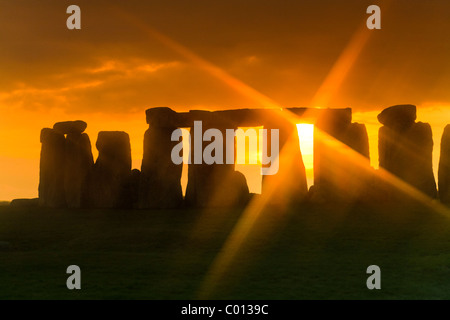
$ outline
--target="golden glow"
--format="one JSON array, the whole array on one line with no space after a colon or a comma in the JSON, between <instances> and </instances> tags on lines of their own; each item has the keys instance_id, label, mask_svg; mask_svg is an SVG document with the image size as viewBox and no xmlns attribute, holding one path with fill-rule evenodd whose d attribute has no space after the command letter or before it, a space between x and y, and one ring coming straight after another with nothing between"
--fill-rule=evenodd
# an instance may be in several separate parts
<instances>
[{"instance_id":1,"label":"golden glow","mask_svg":"<svg viewBox=\"0 0 450 320\"><path fill-rule=\"evenodd\" d=\"M257 127L240 127L245 133L249 129L255 130L256 136L256 148L250 148L249 145L250 139L246 137L245 150L245 154L243 157L240 153L238 146L236 146L236 159L235 170L243 173L247 180L248 187L250 192L253 193L260 194L262 186L261 181L261 173L262 151L259 147L260 147L259 141L260 137L259 134L259 130L264 128L261 126ZM238 135L236 136L235 140L237 144ZM245 160L245 163L242 163L242 160Z\"/></svg>"},{"instance_id":2,"label":"golden glow","mask_svg":"<svg viewBox=\"0 0 450 320\"><path fill-rule=\"evenodd\" d=\"M123 4L101 7L105 14L97 17L98 25L109 25L110 33L95 32L95 26L82 31L82 36L68 39L66 33L49 32L48 26L61 24L54 12L36 4L20 6L11 1L7 6L9 14L0 21L1 30L16 30L5 34L2 44L3 80L0 93L0 200L37 196L38 173L28 168L39 168L39 130L58 121L81 119L88 122L88 131L93 147L99 130L122 130L130 133L134 168L140 168L143 133L146 129L144 110L151 107L168 106L179 112L194 109L212 110L245 107L279 108L283 106L313 106L351 107L354 111L354 120L366 124L369 136L372 167L378 167L377 144L378 123L375 116L385 107L399 103L412 103L418 105L418 120L429 122L432 126L435 145L433 156L435 172L438 164L440 134L450 111L448 96L448 49L442 46L441 34L434 31L447 26L448 2L436 5L428 17L434 17L413 30L401 27L405 18L416 20L424 16L420 5L412 4L407 13L394 6L387 11L384 3L383 21L389 28L374 31L365 29L365 14L359 14L360 4L343 4L347 9L340 12L336 21L336 11L323 4L318 4L320 15L307 16L299 22L304 27L286 29L279 33L267 33L272 29L270 24L250 24L247 19L230 25L225 15L216 16L218 29L202 29L217 9L213 4L193 21L168 25L165 21L180 21L171 18L152 19L150 15L169 14L167 10L138 10L132 5ZM288 16L270 13L271 18L288 23ZM21 161L31 161L24 169L16 165ZM325 29L307 29L317 22ZM286 50L278 50L281 43L288 45ZM190 14L182 14L176 18L185 19ZM254 41L248 42L248 35L254 35ZM430 96L440 101L430 103ZM100 10L98 6L91 4L92 9ZM303 7L301 0L294 6ZM252 10L241 5L240 10ZM422 67L424 61L428 61L427 68ZM37 32L41 41L35 41ZM249 178L249 185L256 178ZM250 170L250 165L241 171Z\"/></svg>"},{"instance_id":3,"label":"golden glow","mask_svg":"<svg viewBox=\"0 0 450 320\"><path fill-rule=\"evenodd\" d=\"M110 12L103 14L109 21L99 21L105 25L114 20L111 33L97 32L100 36L90 33L95 27L82 31L79 42L74 37L67 41L67 32L60 35L42 29L43 15L59 17L46 8L38 12L39 7L19 6L11 16L14 21L2 20L0 24L9 38L2 42L3 81L0 96L0 200L37 196L39 157L39 132L42 127L52 126L57 121L82 119L88 122L87 130L93 146L99 130L123 130L130 134L134 168L140 168L143 135L147 127L144 114L145 108L167 105L178 111L193 109L221 109L245 107L261 107L281 110L281 106L310 106L353 107L354 120L366 124L368 130L372 165L377 168L377 133L379 125L375 116L385 107L399 103L416 103L418 107L418 120L430 122L434 136L434 167L436 171L441 131L450 114L448 96L449 78L445 72L448 68L448 48L442 45L442 33L436 32L440 27L445 29L447 20L448 5L436 8L436 16L419 25L420 29L402 28L405 20L416 21L422 14L416 10L383 12L383 20L390 28L374 31L367 30L363 25L353 34L354 22L367 17L358 10L340 10L338 24L326 24L337 15L334 9L321 17L305 15L305 27L270 33L273 24L265 23L270 29L260 30L265 25L238 24L217 24L217 28L204 28L204 22L214 21L213 12L188 21L161 16L162 24L144 14L158 12L162 10L145 10L135 13L117 6L117 16ZM253 198L212 263L200 291L200 297L208 298L225 273L237 264L235 259L255 231L266 234L268 241L285 211L278 208L270 231L254 227L278 191L289 193L284 183L290 170L285 170L273 178L261 196ZM338 163L347 162L362 172L370 173L371 169L360 155L327 135L316 131L316 139L329 146ZM379 178L430 207L433 211L448 215L448 210L384 170L379 170ZM300 143L306 168L313 167L309 151L299 129ZM321 18L327 33L311 29L307 26ZM295 125L300 120L287 111L279 111ZM443 100L440 104L424 104L431 95ZM278 16L280 27L290 24L285 14ZM261 178L259 174L252 178L247 175L249 185ZM294 150L284 147L280 154L287 156ZM235 167L244 173L255 165ZM339 178L339 168L331 168L335 174ZM348 45L336 39L350 39ZM25 9L25 19L17 17ZM123 34L129 34L131 39L123 40ZM192 16L185 12L178 18ZM146 25L147 21L155 22L154 26ZM304 135L311 136L310 127ZM339 100L341 105L330 105ZM179 21L175 25L166 21ZM186 181L187 169L182 178ZM355 19L352 12L359 12Z\"/></svg>"},{"instance_id":4,"label":"golden glow","mask_svg":"<svg viewBox=\"0 0 450 320\"><path fill-rule=\"evenodd\" d=\"M289 170L283 170L283 173L272 176L270 183L265 185L264 193L258 197L254 197L247 206L239 220L211 265L208 272L205 277L202 287L199 289L198 296L199 299L207 299L212 295L217 284L228 269L251 233L255 224L258 220L263 210L269 206L275 195L279 190L288 191L283 189L283 180L288 179ZM292 152L289 148L294 145L287 143L280 151L279 157L284 157L288 158ZM285 210L281 207L286 204L280 203L277 211L281 216ZM294 121L296 116L287 111L286 116L290 115ZM272 230L258 230L258 232L264 232L268 233ZM290 165L294 165L293 160Z\"/></svg>"},{"instance_id":5,"label":"golden glow","mask_svg":"<svg viewBox=\"0 0 450 320\"><path fill-rule=\"evenodd\" d=\"M150 39L155 39L159 41L164 45L168 47L183 57L187 59L192 63L220 81L245 97L258 102L263 108L277 108L281 109L281 105L280 105L262 93L229 74L223 69L210 62L198 55L187 47L179 43L140 20L137 19L123 12L117 12L123 18L143 31L148 35Z\"/></svg>"},{"instance_id":6,"label":"golden glow","mask_svg":"<svg viewBox=\"0 0 450 320\"><path fill-rule=\"evenodd\" d=\"M299 137L300 148L306 172L307 180L309 188L312 184L313 186L314 176L313 166L314 158L314 124L297 124L297 128Z\"/></svg>"},{"instance_id":7,"label":"golden glow","mask_svg":"<svg viewBox=\"0 0 450 320\"><path fill-rule=\"evenodd\" d=\"M360 26L360 27L334 64L327 76L317 91L311 102L311 106L322 107L329 107L329 102L336 94L342 85L360 55L370 36L370 35L374 33L367 29L365 23Z\"/></svg>"},{"instance_id":8,"label":"golden glow","mask_svg":"<svg viewBox=\"0 0 450 320\"><path fill-rule=\"evenodd\" d=\"M286 177L279 174L272 182L260 197L254 198L252 200L243 213L235 228L225 242L212 264L199 291L198 298L205 299L211 296L224 274L230 267L242 248L249 239L254 226L260 217L263 210L268 207L271 199L276 191L283 185L283 181ZM337 181L348 192L350 188L351 195L356 196L362 191L361 188L352 188L360 184L365 183L365 178L376 175L377 178L399 191L417 201L431 210L444 216L450 219L450 209L442 205L390 173L385 170L381 169L374 171L368 164L365 157L329 135L322 131L316 130L316 139L328 147L335 158L337 163L344 161L351 167L353 167L360 172L360 175L354 176L353 186L350 187L341 181ZM281 216L286 212L284 207L278 207L276 213ZM337 178L340 175L339 168L330 168L335 171ZM265 232L267 234L275 230L257 230L258 233ZM289 154L290 150L283 149L280 155ZM340 190L344 193L344 189Z\"/></svg>"},{"instance_id":9,"label":"golden glow","mask_svg":"<svg viewBox=\"0 0 450 320\"><path fill-rule=\"evenodd\" d=\"M243 173L246 178L250 193L261 193L261 171L262 151L259 147L259 130L264 127L260 126L258 127L240 127L245 132L249 129L254 129L256 133L256 148L249 148L249 140L247 137L244 153L239 155L237 149L235 155L236 159L235 166L235 170ZM185 195L188 181L188 165L190 150L189 136L190 128L181 128L183 135L182 134L183 152L183 165L181 183L183 195ZM241 160L241 163L236 160ZM138 169L141 166L137 166ZM237 139L236 135L235 142Z\"/></svg>"},{"instance_id":10,"label":"golden glow","mask_svg":"<svg viewBox=\"0 0 450 320\"><path fill-rule=\"evenodd\" d=\"M181 182L183 197L186 193L186 191L188 179L188 163L190 155L190 143L189 139L190 135L190 128L181 128L182 132L183 155L182 174L180 182Z\"/></svg>"}]
</instances>

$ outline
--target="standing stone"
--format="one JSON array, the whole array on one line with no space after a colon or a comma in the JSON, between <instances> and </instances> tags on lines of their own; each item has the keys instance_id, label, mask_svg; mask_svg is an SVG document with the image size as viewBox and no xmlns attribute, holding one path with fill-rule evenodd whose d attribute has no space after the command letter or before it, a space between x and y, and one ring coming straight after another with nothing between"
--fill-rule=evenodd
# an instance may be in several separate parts
<instances>
[{"instance_id":1,"label":"standing stone","mask_svg":"<svg viewBox=\"0 0 450 320\"><path fill-rule=\"evenodd\" d=\"M67 206L73 208L79 208L86 205L87 190L88 186L87 180L93 165L94 164L90 140L87 134L83 133L74 133L72 132L67 134L65 146L64 187Z\"/></svg>"},{"instance_id":2,"label":"standing stone","mask_svg":"<svg viewBox=\"0 0 450 320\"><path fill-rule=\"evenodd\" d=\"M441 202L446 204L450 204L450 125L447 125L444 130L441 141L440 159L438 172L438 176L439 196Z\"/></svg>"},{"instance_id":3,"label":"standing stone","mask_svg":"<svg viewBox=\"0 0 450 320\"><path fill-rule=\"evenodd\" d=\"M245 177L241 172L229 169L230 165L222 164L190 164L188 170L188 184L186 192L186 202L188 206L203 207L231 207L244 205L248 201L249 191Z\"/></svg>"},{"instance_id":4,"label":"standing stone","mask_svg":"<svg viewBox=\"0 0 450 320\"><path fill-rule=\"evenodd\" d=\"M224 116L222 112L192 111L195 115L193 121L202 120L202 134L209 129L216 129L221 132L223 139L222 150L223 160L223 164L217 163L209 164L203 163L204 158L201 164L194 163L195 152L197 143L194 138L194 128L191 126L191 163L188 168L188 182L185 198L187 205L198 207L228 207L239 206L243 204L247 201L249 194L247 183L245 177L239 172L235 171L235 164L226 164L226 153L233 152L236 157L234 140L227 144L226 133L227 129L235 129L235 124ZM202 142L200 149L203 155L204 148L212 142Z\"/></svg>"},{"instance_id":5,"label":"standing stone","mask_svg":"<svg viewBox=\"0 0 450 320\"><path fill-rule=\"evenodd\" d=\"M101 131L98 135L96 146L99 152L98 157L93 167L92 173L89 179L89 201L91 206L101 208L114 208L123 207L127 205L126 192L126 185L131 173L131 149L129 137L127 133L119 131Z\"/></svg>"},{"instance_id":6,"label":"standing stone","mask_svg":"<svg viewBox=\"0 0 450 320\"><path fill-rule=\"evenodd\" d=\"M171 137L174 130L177 129L176 120L177 113L169 108L155 108L146 110L147 122L150 128L145 132L144 139L144 151L141 169L141 173L139 193L139 208L172 208L179 207L183 201L181 182L182 164L174 164L171 158L171 154L173 147L179 143L178 141L171 141Z\"/></svg>"},{"instance_id":7,"label":"standing stone","mask_svg":"<svg viewBox=\"0 0 450 320\"><path fill-rule=\"evenodd\" d=\"M378 120L384 125L379 130L379 166L387 170L410 185L432 198L437 198L436 184L432 167L432 156L433 144L431 127L428 123L414 122L416 115L416 110L415 106L409 105L392 106L386 109L378 116Z\"/></svg>"},{"instance_id":8,"label":"standing stone","mask_svg":"<svg viewBox=\"0 0 450 320\"><path fill-rule=\"evenodd\" d=\"M319 201L354 201L360 199L364 192L364 189L371 173L369 159L369 147L367 131L365 125L356 123L352 123L352 113L350 108L345 109L323 109L315 124L314 139L314 173L315 179L313 193L311 199Z\"/></svg>"},{"instance_id":9,"label":"standing stone","mask_svg":"<svg viewBox=\"0 0 450 320\"><path fill-rule=\"evenodd\" d=\"M231 186L235 188L234 192L234 196L233 203L238 206L243 206L247 204L250 199L250 194L246 178L244 174L239 171L235 171L233 175L232 176Z\"/></svg>"},{"instance_id":10,"label":"standing stone","mask_svg":"<svg viewBox=\"0 0 450 320\"><path fill-rule=\"evenodd\" d=\"M40 159L40 179L38 191L40 205L51 207L61 207L65 206L64 179L65 147L65 138L63 134L53 129L47 128L41 129L40 140L42 145Z\"/></svg>"},{"instance_id":11,"label":"standing stone","mask_svg":"<svg viewBox=\"0 0 450 320\"><path fill-rule=\"evenodd\" d=\"M367 130L365 124L355 123L351 123L347 128L345 133L345 137L343 140L344 143L364 157L368 161L370 158L369 142Z\"/></svg>"}]
</instances>

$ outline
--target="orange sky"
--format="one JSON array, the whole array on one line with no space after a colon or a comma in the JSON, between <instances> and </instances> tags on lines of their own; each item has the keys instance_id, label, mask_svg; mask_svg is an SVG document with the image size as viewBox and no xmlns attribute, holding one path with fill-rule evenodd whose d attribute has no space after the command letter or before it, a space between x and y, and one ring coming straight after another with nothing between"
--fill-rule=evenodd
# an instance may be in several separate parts
<instances>
[{"instance_id":1,"label":"orange sky","mask_svg":"<svg viewBox=\"0 0 450 320\"><path fill-rule=\"evenodd\" d=\"M140 168L143 134L147 127L144 112L149 107L168 106L177 111L204 109L208 110L262 107L261 96L284 107L352 107L355 121L366 123L370 137L372 164L377 166L377 114L384 108L394 104L408 103L418 105L418 121L430 122L433 128L435 145L439 144L443 126L450 121L450 3L446 1L363 1L307 0L279 1L110 1L28 1L2 1L0 7L0 157L0 200L37 196L40 143L39 134L41 128L50 127L57 121L81 119L89 123L87 131L94 145L99 130L122 130L130 133L134 167ZM366 9L371 3L381 6L382 30L365 30ZM66 8L71 4L79 4L82 14L82 30L66 29ZM435 147L434 164L436 169L439 153Z\"/></svg>"}]
</instances>

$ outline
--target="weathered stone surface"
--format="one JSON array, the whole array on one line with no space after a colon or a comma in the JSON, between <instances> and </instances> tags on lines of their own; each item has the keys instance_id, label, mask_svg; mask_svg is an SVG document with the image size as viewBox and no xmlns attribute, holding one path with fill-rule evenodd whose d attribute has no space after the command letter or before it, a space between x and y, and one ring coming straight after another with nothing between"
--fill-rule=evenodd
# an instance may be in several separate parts
<instances>
[{"instance_id":1,"label":"weathered stone surface","mask_svg":"<svg viewBox=\"0 0 450 320\"><path fill-rule=\"evenodd\" d=\"M41 130L40 140L42 145L40 159L40 176L39 189L38 187L40 205L51 207L61 207L65 206L64 182L65 144L65 138L63 134L53 129L45 128Z\"/></svg>"},{"instance_id":2,"label":"weathered stone surface","mask_svg":"<svg viewBox=\"0 0 450 320\"><path fill-rule=\"evenodd\" d=\"M73 133L68 133L66 138L65 147L64 185L65 195L67 206L73 208L79 208L85 206L87 202L88 177L94 164L90 140L87 134Z\"/></svg>"},{"instance_id":3,"label":"weathered stone surface","mask_svg":"<svg viewBox=\"0 0 450 320\"><path fill-rule=\"evenodd\" d=\"M377 118L378 118L379 122L388 127L399 130L407 128L415 123L416 117L416 106L412 105L398 105L390 107L385 109L379 114Z\"/></svg>"},{"instance_id":4,"label":"weathered stone surface","mask_svg":"<svg viewBox=\"0 0 450 320\"><path fill-rule=\"evenodd\" d=\"M127 133L119 131L103 131L98 134L96 145L99 152L98 157L93 167L92 172L89 178L89 204L94 207L105 208L114 208L126 206L127 202L125 198L126 192L126 185L131 173L131 150L129 137Z\"/></svg>"},{"instance_id":5,"label":"weathered stone surface","mask_svg":"<svg viewBox=\"0 0 450 320\"><path fill-rule=\"evenodd\" d=\"M39 198L34 198L30 199L14 199L11 201L10 206L15 207L35 207L39 206Z\"/></svg>"},{"instance_id":6,"label":"weathered stone surface","mask_svg":"<svg viewBox=\"0 0 450 320\"><path fill-rule=\"evenodd\" d=\"M160 122L161 126L149 119L149 122L153 123L145 133L144 138L144 151L141 169L141 177L139 193L139 208L172 208L181 206L183 201L182 189L181 184L182 164L174 164L171 158L171 153L174 146L180 142L175 141L171 141L171 136L176 127L170 127L170 120ZM147 115L152 113L147 112Z\"/></svg>"},{"instance_id":7,"label":"weathered stone surface","mask_svg":"<svg viewBox=\"0 0 450 320\"><path fill-rule=\"evenodd\" d=\"M441 141L440 159L439 164L438 175L439 197L442 203L450 204L450 125L447 125L444 130Z\"/></svg>"},{"instance_id":8,"label":"weathered stone surface","mask_svg":"<svg viewBox=\"0 0 450 320\"><path fill-rule=\"evenodd\" d=\"M436 185L433 173L432 164L432 154L433 146L432 133L430 125L426 123L419 122L411 124L407 129L403 124L400 129L394 125L390 127L384 126L379 129L379 167L387 170L413 187L433 198L437 197Z\"/></svg>"},{"instance_id":9,"label":"weathered stone surface","mask_svg":"<svg viewBox=\"0 0 450 320\"><path fill-rule=\"evenodd\" d=\"M54 124L53 129L63 134L80 134L84 132L87 127L87 123L83 121L79 120L75 120L77 121L72 121L58 122Z\"/></svg>"}]
</instances>

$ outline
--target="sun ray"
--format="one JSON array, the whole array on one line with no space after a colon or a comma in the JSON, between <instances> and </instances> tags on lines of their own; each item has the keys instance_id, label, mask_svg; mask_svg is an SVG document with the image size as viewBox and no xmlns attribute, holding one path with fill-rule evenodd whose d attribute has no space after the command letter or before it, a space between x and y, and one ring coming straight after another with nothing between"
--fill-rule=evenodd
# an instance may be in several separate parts
<instances>
[{"instance_id":1,"label":"sun ray","mask_svg":"<svg viewBox=\"0 0 450 320\"><path fill-rule=\"evenodd\" d=\"M260 197L255 197L245 209L231 233L224 242L222 248L216 256L207 273L198 294L198 298L208 298L213 292L215 287L229 267L238 252L247 240L255 224L263 211L267 207L272 196L283 183L283 177L280 173L264 191ZM276 113L289 122L294 126L301 121L295 114L284 109L277 103L265 95L227 73L226 71L197 55L189 49L142 22L134 19L120 11L120 15L143 31L150 37L156 39L225 84L246 97L258 103L264 108L275 109ZM371 34L362 26L355 34L334 65L312 99L311 106L325 107L341 86L363 49ZM450 218L450 210L434 201L419 191L385 170L379 169L376 174L380 179L407 194L434 211ZM367 172L374 173L364 157L341 142L323 132L316 130L323 139L330 147L338 151L340 157L344 156L352 164ZM289 154L289 148L283 147L278 157Z\"/></svg>"},{"instance_id":2,"label":"sun ray","mask_svg":"<svg viewBox=\"0 0 450 320\"><path fill-rule=\"evenodd\" d=\"M311 102L311 106L318 107L328 107L330 101L338 91L357 60L373 32L367 29L365 24L360 26L356 33L352 37L350 41L332 67L314 96Z\"/></svg>"}]
</instances>

